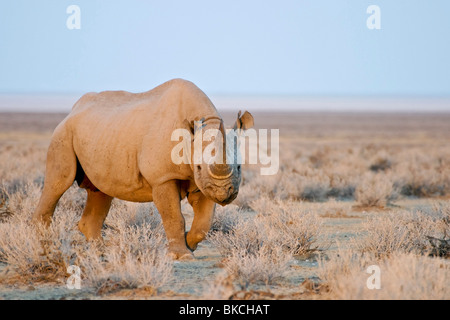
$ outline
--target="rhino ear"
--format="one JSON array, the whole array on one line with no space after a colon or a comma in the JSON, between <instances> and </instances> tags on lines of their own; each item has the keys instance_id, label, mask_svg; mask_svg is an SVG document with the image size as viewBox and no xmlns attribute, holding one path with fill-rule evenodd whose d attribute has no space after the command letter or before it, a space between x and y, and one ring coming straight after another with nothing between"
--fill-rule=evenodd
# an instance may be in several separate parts
<instances>
[{"instance_id":1,"label":"rhino ear","mask_svg":"<svg viewBox=\"0 0 450 320\"><path fill-rule=\"evenodd\" d=\"M241 115L241 111L239 111L238 114L237 120L233 128L234 130L239 129L246 130L252 128L254 125L254 119L252 115L247 111L246 110L242 116Z\"/></svg>"},{"instance_id":2,"label":"rhino ear","mask_svg":"<svg viewBox=\"0 0 450 320\"><path fill-rule=\"evenodd\" d=\"M200 130L204 128L206 125L206 123L204 123L204 118L201 119L197 121L196 120L190 121L186 119L183 122L184 127L190 131L193 136Z\"/></svg>"},{"instance_id":3,"label":"rhino ear","mask_svg":"<svg viewBox=\"0 0 450 320\"><path fill-rule=\"evenodd\" d=\"M184 128L190 131L193 136L194 134L194 122L192 121L188 121L186 118L183 122L183 126L186 127Z\"/></svg>"}]
</instances>

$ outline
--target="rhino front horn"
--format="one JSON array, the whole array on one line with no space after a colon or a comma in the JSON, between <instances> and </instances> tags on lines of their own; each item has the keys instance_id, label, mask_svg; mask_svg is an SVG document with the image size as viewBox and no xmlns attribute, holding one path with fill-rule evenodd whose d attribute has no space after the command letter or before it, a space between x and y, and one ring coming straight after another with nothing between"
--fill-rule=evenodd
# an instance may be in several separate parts
<instances>
[{"instance_id":1,"label":"rhino front horn","mask_svg":"<svg viewBox=\"0 0 450 320\"><path fill-rule=\"evenodd\" d=\"M229 178L232 174L233 172L233 168L226 164L210 164L207 166L209 175L215 179L221 180Z\"/></svg>"}]
</instances>

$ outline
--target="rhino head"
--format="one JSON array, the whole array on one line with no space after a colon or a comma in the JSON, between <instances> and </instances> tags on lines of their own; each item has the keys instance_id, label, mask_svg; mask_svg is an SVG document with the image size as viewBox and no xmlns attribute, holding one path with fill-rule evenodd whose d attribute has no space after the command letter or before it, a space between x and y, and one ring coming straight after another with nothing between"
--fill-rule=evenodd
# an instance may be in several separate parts
<instances>
[{"instance_id":1,"label":"rhino head","mask_svg":"<svg viewBox=\"0 0 450 320\"><path fill-rule=\"evenodd\" d=\"M237 197L241 180L241 158L239 148L239 139L237 139L242 131L253 127L254 120L251 114L246 111L242 116L240 111L233 129L227 134L222 121L215 121L215 126L219 125L217 133L213 141L208 147L215 150L214 154L210 158L206 157L201 164L194 164L193 170L196 185L205 196L215 202L223 206L229 204ZM202 145L202 150L205 151L205 145ZM203 128L196 128L198 130ZM195 144L195 138L193 143Z\"/></svg>"}]
</instances>

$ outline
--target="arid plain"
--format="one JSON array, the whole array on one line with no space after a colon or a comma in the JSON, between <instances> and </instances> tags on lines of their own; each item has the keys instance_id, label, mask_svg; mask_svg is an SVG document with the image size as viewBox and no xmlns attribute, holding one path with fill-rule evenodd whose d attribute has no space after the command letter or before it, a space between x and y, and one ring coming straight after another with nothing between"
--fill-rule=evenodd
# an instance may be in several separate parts
<instances>
[{"instance_id":1,"label":"arid plain","mask_svg":"<svg viewBox=\"0 0 450 320\"><path fill-rule=\"evenodd\" d=\"M254 113L256 128L280 129L280 167L277 175L261 177L258 165L244 165L242 184L238 198L229 206L217 208L213 228L195 253L196 261L173 261L167 257L165 236L157 210L151 203L139 204L115 200L103 228L104 243L87 243L76 227L84 206L85 192L74 184L60 200L51 228L47 230L30 224L30 218L40 196L45 174L45 158L52 131L65 115L56 113L0 113L0 299L450 299L450 113L356 113L336 112ZM68 289L67 283L71 278L67 268L72 265L80 269L81 289ZM184 201L182 207L188 230L193 217L192 207ZM231 127L236 114L224 113L225 123Z\"/></svg>"}]
</instances>

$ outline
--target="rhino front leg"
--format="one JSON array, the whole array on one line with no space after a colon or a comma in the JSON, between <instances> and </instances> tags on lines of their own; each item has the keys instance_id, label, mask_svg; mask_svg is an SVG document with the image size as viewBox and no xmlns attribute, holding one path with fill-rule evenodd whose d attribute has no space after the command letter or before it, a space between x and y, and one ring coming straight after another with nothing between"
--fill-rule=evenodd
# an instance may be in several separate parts
<instances>
[{"instance_id":1,"label":"rhino front leg","mask_svg":"<svg viewBox=\"0 0 450 320\"><path fill-rule=\"evenodd\" d=\"M215 209L215 203L211 200L207 199L201 192L198 192L193 194L189 194L188 199L189 202L193 208L194 212L194 219L190 230L187 235L186 239L188 247L192 250L196 249L199 242L201 242L205 238L211 227Z\"/></svg>"},{"instance_id":2,"label":"rhino front leg","mask_svg":"<svg viewBox=\"0 0 450 320\"><path fill-rule=\"evenodd\" d=\"M192 253L188 248L186 244L185 233L185 222L181 212L180 199L180 195L178 187L175 181L168 181L168 182L153 188L153 200L161 216L166 235L169 243L169 254L175 259L191 259L194 257Z\"/></svg>"}]
</instances>

